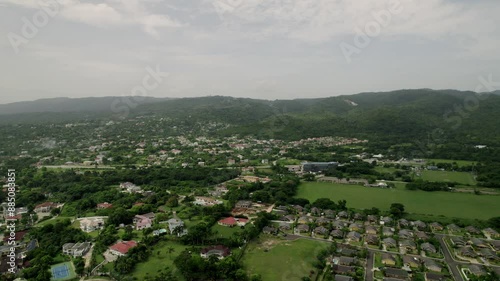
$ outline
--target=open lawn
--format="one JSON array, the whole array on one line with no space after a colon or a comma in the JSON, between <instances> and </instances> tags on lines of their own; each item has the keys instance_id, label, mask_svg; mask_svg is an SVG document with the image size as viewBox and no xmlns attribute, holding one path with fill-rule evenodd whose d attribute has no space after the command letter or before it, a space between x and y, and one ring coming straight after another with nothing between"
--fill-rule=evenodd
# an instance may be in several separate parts
<instances>
[{"instance_id":1,"label":"open lawn","mask_svg":"<svg viewBox=\"0 0 500 281\"><path fill-rule=\"evenodd\" d=\"M154 248L150 256L146 262L138 263L132 275L139 280L144 280L147 275L154 276L157 274L158 270L169 267L180 280L184 280L178 271L173 263L174 259L187 247L185 246L173 241L163 241L154 247ZM169 248L173 248L173 252L169 254Z\"/></svg>"},{"instance_id":2,"label":"open lawn","mask_svg":"<svg viewBox=\"0 0 500 281\"><path fill-rule=\"evenodd\" d=\"M399 170L401 170L393 167L389 167L377 166L375 167L375 171L376 171L380 173L387 173L391 174Z\"/></svg>"},{"instance_id":3,"label":"open lawn","mask_svg":"<svg viewBox=\"0 0 500 281\"><path fill-rule=\"evenodd\" d=\"M434 162L435 164L440 163L451 163L449 164L455 163L460 167L473 165L477 163L473 161L461 160L456 160L438 159L426 159L427 164Z\"/></svg>"},{"instance_id":4,"label":"open lawn","mask_svg":"<svg viewBox=\"0 0 500 281\"><path fill-rule=\"evenodd\" d=\"M239 232L241 233L243 230L242 228L238 226L232 227L220 226L222 225L214 224L216 225L212 226L212 231L216 232L218 234L215 236L222 238L230 238L234 233Z\"/></svg>"},{"instance_id":5,"label":"open lawn","mask_svg":"<svg viewBox=\"0 0 500 281\"><path fill-rule=\"evenodd\" d=\"M466 185L474 185L477 183L474 179L472 174L467 172L461 172L439 171L433 171L425 170L421 172L421 177L423 180L435 182L455 182Z\"/></svg>"},{"instance_id":6,"label":"open lawn","mask_svg":"<svg viewBox=\"0 0 500 281\"><path fill-rule=\"evenodd\" d=\"M243 259L243 263L249 274L261 274L262 280L285 281L298 281L305 276L309 276L310 271L315 269L312 264L320 250L326 249L330 243L301 239L293 241L275 240L273 238L269 240L263 240L261 243L255 242L250 243ZM267 253L264 249L268 249Z\"/></svg>"},{"instance_id":7,"label":"open lawn","mask_svg":"<svg viewBox=\"0 0 500 281\"><path fill-rule=\"evenodd\" d=\"M71 220L75 218L73 217L68 217L58 216L53 218L45 220L36 224L35 226L37 227L41 227L50 224L54 224L58 222L61 222L65 220Z\"/></svg>"},{"instance_id":8,"label":"open lawn","mask_svg":"<svg viewBox=\"0 0 500 281\"><path fill-rule=\"evenodd\" d=\"M473 219L488 219L496 216L500 216L500 197L492 195L476 195L467 193L449 192L436 192L414 191L402 189L389 189L369 188L361 186L314 182L305 182L300 185L298 190L297 197L309 199L312 202L319 198L329 198L335 201L345 199L349 208L365 209L366 208L376 207L386 212L392 203L402 203L408 213L440 215L451 217Z\"/></svg>"}]
</instances>

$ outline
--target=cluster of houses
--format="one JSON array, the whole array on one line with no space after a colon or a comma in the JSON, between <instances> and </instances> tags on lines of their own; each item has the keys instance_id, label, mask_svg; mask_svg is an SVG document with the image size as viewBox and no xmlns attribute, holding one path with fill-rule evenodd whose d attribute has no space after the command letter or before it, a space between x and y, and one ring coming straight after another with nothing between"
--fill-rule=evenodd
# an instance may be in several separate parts
<instances>
[{"instance_id":1,"label":"cluster of houses","mask_svg":"<svg viewBox=\"0 0 500 281\"><path fill-rule=\"evenodd\" d=\"M344 244L339 244L337 248L337 252L332 256L330 261L331 265L331 269L334 276L335 280L348 281L355 281L354 276L356 275L356 271L360 269L365 269L366 265L365 259L361 256L361 252L357 248Z\"/></svg>"},{"instance_id":2,"label":"cluster of houses","mask_svg":"<svg viewBox=\"0 0 500 281\"><path fill-rule=\"evenodd\" d=\"M420 221L410 221L405 219L395 220L391 217L370 215L345 211L323 210L313 207L309 209L298 205L294 206L278 206L272 211L276 214L281 215L279 222L275 222L273 226L264 227L263 232L267 234L275 234L280 230L286 233L338 241L356 246L365 246L372 249L386 252L380 256L382 265L389 269L384 273L386 278L393 278L407 280L410 271L424 267L429 273L426 280L446 280L442 273L447 266L436 260L443 259L443 253L439 242L435 237L435 233L444 234L454 251L457 259L477 263L500 265L500 241L498 232L490 228L481 230L471 226L461 228L453 224L444 226L436 222L428 223ZM336 274L344 273L344 264L338 264L340 269Z\"/></svg>"},{"instance_id":3,"label":"cluster of houses","mask_svg":"<svg viewBox=\"0 0 500 281\"><path fill-rule=\"evenodd\" d=\"M483 263L500 264L500 240L493 240L483 239L473 236L467 235L469 236L452 236L448 237L448 241L454 250L454 253L457 258L461 260L477 263ZM473 232L476 236L480 234L473 229L468 230ZM490 229L484 230L485 231L494 230Z\"/></svg>"}]
</instances>

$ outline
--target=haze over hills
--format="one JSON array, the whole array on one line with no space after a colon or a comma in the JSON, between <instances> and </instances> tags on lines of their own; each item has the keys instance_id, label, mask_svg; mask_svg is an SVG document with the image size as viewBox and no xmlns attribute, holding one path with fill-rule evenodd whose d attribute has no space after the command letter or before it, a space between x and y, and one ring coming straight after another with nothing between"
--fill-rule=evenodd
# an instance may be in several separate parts
<instances>
[{"instance_id":1,"label":"haze over hills","mask_svg":"<svg viewBox=\"0 0 500 281\"><path fill-rule=\"evenodd\" d=\"M283 100L265 100L216 96L172 99L146 98L139 102L132 98L116 97L73 99L49 99L4 105L0 105L1 122L9 124L37 122L66 122L74 120L105 119L118 120L140 116L155 116L172 118L181 122L218 122L230 125L227 129L218 133L230 135L234 134L293 139L308 137L335 135L370 137L407 140L428 138L431 133L439 128L446 136L459 135L472 141L487 142L497 139L500 134L500 95L481 95L468 91L418 89L339 96L326 98Z\"/></svg>"},{"instance_id":2,"label":"haze over hills","mask_svg":"<svg viewBox=\"0 0 500 281\"><path fill-rule=\"evenodd\" d=\"M117 97L112 96L108 97L99 97L77 98L66 98L68 97L41 99L33 101L18 102L5 104L0 104L0 115L31 113L54 112L94 112L109 111L113 102L119 100L127 98L125 97ZM170 98L164 98L144 97L138 100L133 99L134 103L139 104L145 104L168 100Z\"/></svg>"}]
</instances>

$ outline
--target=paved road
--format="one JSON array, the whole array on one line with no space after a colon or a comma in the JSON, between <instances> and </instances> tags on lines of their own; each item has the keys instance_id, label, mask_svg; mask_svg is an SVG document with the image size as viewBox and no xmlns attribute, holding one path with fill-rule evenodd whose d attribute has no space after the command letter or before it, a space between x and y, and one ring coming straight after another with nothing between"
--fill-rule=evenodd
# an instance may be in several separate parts
<instances>
[{"instance_id":1,"label":"paved road","mask_svg":"<svg viewBox=\"0 0 500 281\"><path fill-rule=\"evenodd\" d=\"M374 279L374 274L373 270L374 266L374 254L372 251L368 251L367 258L367 264L365 272L365 280L368 281L373 281Z\"/></svg>"},{"instance_id":2,"label":"paved road","mask_svg":"<svg viewBox=\"0 0 500 281\"><path fill-rule=\"evenodd\" d=\"M458 268L459 264L460 265L465 263L458 262L454 259L452 254L443 238L444 238L444 236L439 234L435 234L438 239L441 245L444 254L445 260L449 267L451 271L452 275L456 281L464 281L464 280Z\"/></svg>"}]
</instances>

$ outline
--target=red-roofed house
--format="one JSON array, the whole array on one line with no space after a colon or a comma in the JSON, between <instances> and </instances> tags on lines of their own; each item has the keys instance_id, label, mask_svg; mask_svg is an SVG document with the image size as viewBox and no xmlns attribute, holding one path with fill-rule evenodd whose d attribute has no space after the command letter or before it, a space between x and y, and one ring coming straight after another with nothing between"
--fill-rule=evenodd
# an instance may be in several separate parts
<instances>
[{"instance_id":1,"label":"red-roofed house","mask_svg":"<svg viewBox=\"0 0 500 281\"><path fill-rule=\"evenodd\" d=\"M97 209L108 209L113 207L113 205L107 202L103 202L105 203L101 203L97 204Z\"/></svg>"},{"instance_id":2,"label":"red-roofed house","mask_svg":"<svg viewBox=\"0 0 500 281\"><path fill-rule=\"evenodd\" d=\"M53 209L57 207L57 204L52 202L46 202L41 204L40 204L35 207L34 210L37 213L42 212L47 213L45 212L49 212Z\"/></svg>"},{"instance_id":3,"label":"red-roofed house","mask_svg":"<svg viewBox=\"0 0 500 281\"><path fill-rule=\"evenodd\" d=\"M115 255L119 256L123 256L127 254L130 249L137 246L137 242L135 241L121 241L109 247L110 252Z\"/></svg>"},{"instance_id":4,"label":"red-roofed house","mask_svg":"<svg viewBox=\"0 0 500 281\"><path fill-rule=\"evenodd\" d=\"M229 226L231 227L236 225L241 226L245 226L248 222L250 220L242 218L228 217L229 218L225 218L218 221L218 224L224 226Z\"/></svg>"},{"instance_id":5,"label":"red-roofed house","mask_svg":"<svg viewBox=\"0 0 500 281\"><path fill-rule=\"evenodd\" d=\"M18 241L16 242L23 240L23 239L26 235L29 232L25 231L17 231L19 232L15 232L15 237L14 236L12 237L14 241ZM7 243L10 240L12 240L9 234L3 238L3 241Z\"/></svg>"}]
</instances>

